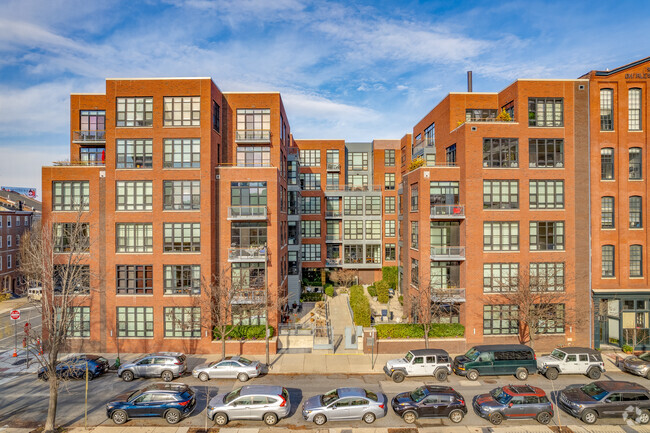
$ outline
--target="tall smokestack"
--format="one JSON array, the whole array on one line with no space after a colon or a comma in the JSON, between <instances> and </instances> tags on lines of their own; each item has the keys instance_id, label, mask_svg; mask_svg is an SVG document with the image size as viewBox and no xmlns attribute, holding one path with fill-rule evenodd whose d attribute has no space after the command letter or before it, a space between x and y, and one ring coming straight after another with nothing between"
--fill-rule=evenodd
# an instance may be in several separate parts
<instances>
[{"instance_id":1,"label":"tall smokestack","mask_svg":"<svg viewBox=\"0 0 650 433\"><path fill-rule=\"evenodd\" d=\"M468 92L472 92L473 91L472 76L472 71L467 71L467 84Z\"/></svg>"}]
</instances>

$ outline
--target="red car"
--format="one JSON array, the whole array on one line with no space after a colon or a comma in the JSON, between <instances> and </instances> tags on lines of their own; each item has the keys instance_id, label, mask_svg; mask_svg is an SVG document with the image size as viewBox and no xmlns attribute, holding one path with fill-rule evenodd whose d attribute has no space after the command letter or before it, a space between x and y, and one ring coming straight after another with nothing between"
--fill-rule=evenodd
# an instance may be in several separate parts
<instances>
[{"instance_id":1,"label":"red car","mask_svg":"<svg viewBox=\"0 0 650 433\"><path fill-rule=\"evenodd\" d=\"M533 418L542 424L548 424L551 420L553 416L553 406L542 389L528 385L510 385L500 388L496 388L489 393L475 396L473 400L473 407L477 414L483 418L488 419L491 423L496 425L501 424L504 419L522 419Z\"/></svg>"}]
</instances>

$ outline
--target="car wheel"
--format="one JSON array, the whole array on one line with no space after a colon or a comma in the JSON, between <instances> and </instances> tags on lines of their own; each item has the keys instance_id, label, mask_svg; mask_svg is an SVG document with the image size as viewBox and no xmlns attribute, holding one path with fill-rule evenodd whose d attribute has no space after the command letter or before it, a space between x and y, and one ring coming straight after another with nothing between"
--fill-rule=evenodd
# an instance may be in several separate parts
<instances>
[{"instance_id":1,"label":"car wheel","mask_svg":"<svg viewBox=\"0 0 650 433\"><path fill-rule=\"evenodd\" d=\"M314 416L313 421L316 425L322 425L326 423L327 419L325 415L321 414L316 414L318 415Z\"/></svg>"},{"instance_id":2,"label":"car wheel","mask_svg":"<svg viewBox=\"0 0 650 433\"><path fill-rule=\"evenodd\" d=\"M243 373L239 373L237 377L240 382L245 382L249 380L249 376L247 374Z\"/></svg>"},{"instance_id":3,"label":"car wheel","mask_svg":"<svg viewBox=\"0 0 650 433\"><path fill-rule=\"evenodd\" d=\"M176 409L172 409L167 412L166 411L165 417L166 421L170 424L174 424L178 423L181 419L181 412Z\"/></svg>"},{"instance_id":4,"label":"car wheel","mask_svg":"<svg viewBox=\"0 0 650 433\"><path fill-rule=\"evenodd\" d=\"M551 414L548 412L542 412L538 414L536 418L538 422L544 425L545 425L549 424L552 418Z\"/></svg>"},{"instance_id":5,"label":"car wheel","mask_svg":"<svg viewBox=\"0 0 650 433\"><path fill-rule=\"evenodd\" d=\"M224 413L217 413L213 418L214 421L217 425L222 426L227 424L228 422L228 418L226 414Z\"/></svg>"},{"instance_id":6,"label":"car wheel","mask_svg":"<svg viewBox=\"0 0 650 433\"><path fill-rule=\"evenodd\" d=\"M558 378L559 374L558 370L555 368L550 368L546 371L545 376L546 378L550 380L555 380Z\"/></svg>"},{"instance_id":7,"label":"car wheel","mask_svg":"<svg viewBox=\"0 0 650 433\"><path fill-rule=\"evenodd\" d=\"M265 424L270 426L275 425L278 421L278 416L274 413L268 413L264 415L263 419L265 423Z\"/></svg>"},{"instance_id":8,"label":"car wheel","mask_svg":"<svg viewBox=\"0 0 650 433\"><path fill-rule=\"evenodd\" d=\"M648 424L649 421L650 423L650 412L646 410L642 410L641 412L635 420L637 422L640 424Z\"/></svg>"},{"instance_id":9,"label":"car wheel","mask_svg":"<svg viewBox=\"0 0 650 433\"><path fill-rule=\"evenodd\" d=\"M527 369L523 368L518 368L515 374L515 375L517 379L521 381L525 381L528 377L528 373Z\"/></svg>"},{"instance_id":10,"label":"car wheel","mask_svg":"<svg viewBox=\"0 0 650 433\"><path fill-rule=\"evenodd\" d=\"M172 381L174 377L172 372L167 370L162 372L161 377L164 382L168 382Z\"/></svg>"},{"instance_id":11,"label":"car wheel","mask_svg":"<svg viewBox=\"0 0 650 433\"><path fill-rule=\"evenodd\" d=\"M595 368L595 367L589 370L587 374L590 379L595 380L599 379L601 376L601 371L599 368Z\"/></svg>"},{"instance_id":12,"label":"car wheel","mask_svg":"<svg viewBox=\"0 0 650 433\"><path fill-rule=\"evenodd\" d=\"M592 410L587 410L582 414L581 419L582 421L588 424L594 424L597 420L598 417L596 413Z\"/></svg>"},{"instance_id":13,"label":"car wheel","mask_svg":"<svg viewBox=\"0 0 650 433\"><path fill-rule=\"evenodd\" d=\"M411 424L415 423L415 422L417 418L417 414L413 411L406 411L402 416L403 419L406 423Z\"/></svg>"},{"instance_id":14,"label":"car wheel","mask_svg":"<svg viewBox=\"0 0 650 433\"><path fill-rule=\"evenodd\" d=\"M443 369L439 369L435 374L436 379L441 382L446 381L448 373L447 370Z\"/></svg>"},{"instance_id":15,"label":"car wheel","mask_svg":"<svg viewBox=\"0 0 650 433\"><path fill-rule=\"evenodd\" d=\"M369 412L365 414L364 414L362 419L363 419L364 422L368 424L372 424L375 421L376 417L374 414L374 413Z\"/></svg>"},{"instance_id":16,"label":"car wheel","mask_svg":"<svg viewBox=\"0 0 650 433\"><path fill-rule=\"evenodd\" d=\"M123 372L121 378L122 376L123 381L128 382L132 381L134 379L134 375L132 371L127 370Z\"/></svg>"},{"instance_id":17,"label":"car wheel","mask_svg":"<svg viewBox=\"0 0 650 433\"><path fill-rule=\"evenodd\" d=\"M125 411L121 410L117 410L112 413L111 418L115 424L121 424L125 423L128 419L127 413Z\"/></svg>"},{"instance_id":18,"label":"car wheel","mask_svg":"<svg viewBox=\"0 0 650 433\"><path fill-rule=\"evenodd\" d=\"M209 380L209 375L207 373L203 372L201 373L200 373L198 377L201 381L205 382Z\"/></svg>"},{"instance_id":19,"label":"car wheel","mask_svg":"<svg viewBox=\"0 0 650 433\"><path fill-rule=\"evenodd\" d=\"M449 419L453 422L455 423L459 423L463 420L464 416L464 415L463 411L457 409L452 411L449 415Z\"/></svg>"},{"instance_id":20,"label":"car wheel","mask_svg":"<svg viewBox=\"0 0 650 433\"><path fill-rule=\"evenodd\" d=\"M479 375L478 371L474 370L469 370L471 371L468 371L466 376L468 380L474 381L478 380L479 376Z\"/></svg>"},{"instance_id":21,"label":"car wheel","mask_svg":"<svg viewBox=\"0 0 650 433\"><path fill-rule=\"evenodd\" d=\"M405 377L403 373L401 372L394 372L392 376L392 378L395 383L399 383L403 382Z\"/></svg>"},{"instance_id":22,"label":"car wheel","mask_svg":"<svg viewBox=\"0 0 650 433\"><path fill-rule=\"evenodd\" d=\"M495 413L490 414L488 419L493 425L497 425L501 424L503 420L503 416L502 414L498 412L493 412Z\"/></svg>"}]
</instances>

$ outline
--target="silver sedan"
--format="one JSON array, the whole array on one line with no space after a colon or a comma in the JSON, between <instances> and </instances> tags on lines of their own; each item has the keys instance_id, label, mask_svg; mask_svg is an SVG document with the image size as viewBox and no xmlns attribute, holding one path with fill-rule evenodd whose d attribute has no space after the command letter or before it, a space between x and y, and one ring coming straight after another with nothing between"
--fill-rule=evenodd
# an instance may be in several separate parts
<instances>
[{"instance_id":1,"label":"silver sedan","mask_svg":"<svg viewBox=\"0 0 650 433\"><path fill-rule=\"evenodd\" d=\"M250 378L259 376L262 371L262 365L257 361L252 361L240 356L231 356L210 364L201 365L194 368L192 372L193 377L197 377L202 381L207 381L212 378L236 378L243 383Z\"/></svg>"},{"instance_id":2,"label":"silver sedan","mask_svg":"<svg viewBox=\"0 0 650 433\"><path fill-rule=\"evenodd\" d=\"M362 420L369 424L375 421L376 418L380 418L385 416L387 412L387 399L385 395L380 393L376 394L361 388L339 388L322 395L317 395L306 400L302 408L302 412L303 418L307 421L312 421L319 426L330 420Z\"/></svg>"}]
</instances>

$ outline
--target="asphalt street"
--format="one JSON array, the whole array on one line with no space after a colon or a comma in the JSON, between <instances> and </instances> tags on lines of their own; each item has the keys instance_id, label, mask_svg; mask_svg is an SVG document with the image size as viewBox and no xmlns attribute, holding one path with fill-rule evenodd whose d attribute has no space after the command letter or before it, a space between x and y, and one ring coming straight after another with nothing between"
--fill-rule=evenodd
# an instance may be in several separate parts
<instances>
[{"instance_id":1,"label":"asphalt street","mask_svg":"<svg viewBox=\"0 0 650 433\"><path fill-rule=\"evenodd\" d=\"M33 331L40 334L41 322L41 316L40 309L35 306L28 306L19 309L21 316L15 323L9 316L8 312L0 316L0 352L14 349L14 333L16 330L18 348L22 345L22 341L25 336L24 329L25 324L29 323Z\"/></svg>"},{"instance_id":2,"label":"asphalt street","mask_svg":"<svg viewBox=\"0 0 650 433\"><path fill-rule=\"evenodd\" d=\"M389 400L398 393L411 390L425 383L424 378L407 378L402 384L396 384L385 376L377 374L355 375L295 375L270 374L250 380L247 384L272 384L285 386L290 393L291 417L279 422L278 427L300 429L316 427L302 419L300 408L303 401L311 396L324 393L336 387L355 386L386 394ZM48 398L48 384L36 379L34 374L0 378L0 425L34 428L44 421L46 413ZM106 418L105 405L115 395L140 388L158 380L152 379L137 379L129 383L123 381L112 372L90 382L88 396L88 426L113 425L112 421ZM457 376L450 376L446 383L461 393L468 404L468 414L460 425L471 426L490 426L489 422L476 415L471 408L471 401L475 395L487 392L498 386L519 383L514 376L499 376L480 378L476 383ZM182 421L179 426L205 426L207 400L218 393L231 391L243 384L235 380L213 380L203 383L189 375L174 381L189 384L197 394L197 406L192 416ZM84 381L74 380L61 385L57 419L61 425L84 426ZM555 403L556 392L566 387L582 385L591 382L586 376L574 375L562 375L553 382L540 375L529 376L526 383L543 388ZM387 416L376 420L372 427L407 427L406 423L389 409ZM650 388L650 380L618 372L607 372L600 380L624 380L638 382ZM581 424L581 422L558 409L557 405L552 425ZM166 420L155 418L129 420L126 426L166 426ZM419 419L415 426L424 427L449 426L454 425L449 419ZM368 427L361 421L327 422L326 427L353 428ZM264 423L251 421L233 421L228 427L244 427L262 428ZM624 419L609 418L599 420L598 425L625 425ZM539 425L535 420L504 421L504 427L510 423L514 426ZM192 358L188 367L203 363L204 359ZM441 384L437 381L426 378L426 384ZM207 426L213 426L212 422L207 419Z\"/></svg>"}]
</instances>

